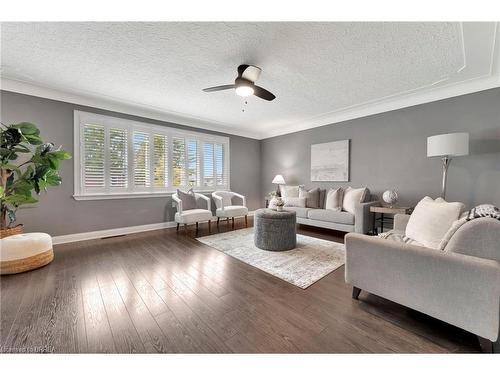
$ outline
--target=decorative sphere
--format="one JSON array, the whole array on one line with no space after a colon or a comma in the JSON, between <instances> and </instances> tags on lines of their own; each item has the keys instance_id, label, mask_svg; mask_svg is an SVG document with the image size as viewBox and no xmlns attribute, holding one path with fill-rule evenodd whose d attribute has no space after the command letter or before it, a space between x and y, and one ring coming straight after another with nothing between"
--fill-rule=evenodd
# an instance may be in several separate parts
<instances>
[{"instance_id":1,"label":"decorative sphere","mask_svg":"<svg viewBox=\"0 0 500 375\"><path fill-rule=\"evenodd\" d=\"M398 195L396 191L394 190L388 190L384 192L382 196L383 201L387 203L388 204L392 205L396 203L398 199Z\"/></svg>"}]
</instances>

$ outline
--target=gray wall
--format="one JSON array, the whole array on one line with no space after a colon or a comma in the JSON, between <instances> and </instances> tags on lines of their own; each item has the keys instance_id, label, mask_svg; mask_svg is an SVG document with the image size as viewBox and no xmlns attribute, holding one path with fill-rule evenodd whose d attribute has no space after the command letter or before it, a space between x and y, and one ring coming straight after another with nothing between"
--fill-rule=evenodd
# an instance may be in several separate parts
<instances>
[{"instance_id":1,"label":"gray wall","mask_svg":"<svg viewBox=\"0 0 500 375\"><path fill-rule=\"evenodd\" d=\"M387 189L397 189L401 204L414 204L424 196L438 197L440 193L442 172L440 158L426 158L426 138L431 135L454 132L470 132L470 155L453 159L448 174L447 200L461 201L470 206L482 203L490 203L500 206L500 88L485 91L366 117L267 139L261 142L262 158L261 184L263 195L274 189L271 181L275 174L283 174L287 183L304 184L308 187L321 186L325 187L346 185L367 186L378 196ZM344 139L351 139L350 183L319 183L310 181L310 145Z\"/></svg>"},{"instance_id":2,"label":"gray wall","mask_svg":"<svg viewBox=\"0 0 500 375\"><path fill-rule=\"evenodd\" d=\"M63 162L60 173L63 179L62 185L51 189L40 197L40 201L35 207L18 210L18 222L25 224L26 231L41 231L56 235L60 235L169 221L173 221L175 212L170 198L144 198L86 201L77 201L73 199L73 161ZM77 109L114 116L181 128L190 129L184 126L80 106L72 104L9 92L1 91L1 121L6 124L24 121L29 121L38 125L45 140L62 146L73 154L73 110ZM230 166L231 188L247 196L247 204L251 210L261 206L260 181L260 141L251 139L229 135L230 141ZM220 133L206 131L206 133L225 135Z\"/></svg>"}]
</instances>

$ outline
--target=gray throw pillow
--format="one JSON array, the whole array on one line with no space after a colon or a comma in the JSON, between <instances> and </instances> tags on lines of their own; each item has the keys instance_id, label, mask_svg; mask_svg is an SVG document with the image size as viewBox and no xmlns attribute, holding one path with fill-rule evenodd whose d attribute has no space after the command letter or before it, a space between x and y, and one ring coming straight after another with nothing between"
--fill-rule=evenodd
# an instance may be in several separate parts
<instances>
[{"instance_id":1,"label":"gray throw pillow","mask_svg":"<svg viewBox=\"0 0 500 375\"><path fill-rule=\"evenodd\" d=\"M318 188L312 189L308 191L303 187L301 186L299 189L299 196L300 198L304 198L306 199L305 206L309 208L320 208L319 202L320 200L320 189Z\"/></svg>"},{"instance_id":2,"label":"gray throw pillow","mask_svg":"<svg viewBox=\"0 0 500 375\"><path fill-rule=\"evenodd\" d=\"M324 209L325 208L326 194L326 189L320 189L319 198L319 207L320 209Z\"/></svg>"},{"instance_id":3,"label":"gray throw pillow","mask_svg":"<svg viewBox=\"0 0 500 375\"><path fill-rule=\"evenodd\" d=\"M182 209L184 210L188 210L195 209L197 208L196 199L194 192L191 188L187 193L183 192L178 189L177 190L177 194L178 198L182 201Z\"/></svg>"}]
</instances>

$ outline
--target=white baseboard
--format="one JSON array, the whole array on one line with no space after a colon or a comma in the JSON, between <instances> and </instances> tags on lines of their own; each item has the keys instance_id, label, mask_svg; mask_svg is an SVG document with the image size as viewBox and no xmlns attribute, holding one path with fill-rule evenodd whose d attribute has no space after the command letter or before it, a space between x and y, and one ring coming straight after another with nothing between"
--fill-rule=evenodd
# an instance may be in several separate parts
<instances>
[{"instance_id":1,"label":"white baseboard","mask_svg":"<svg viewBox=\"0 0 500 375\"><path fill-rule=\"evenodd\" d=\"M165 222L152 224L141 225L137 226L125 227L103 230L56 236L52 237L53 244L61 244L108 237L149 231L175 227L176 223L173 221L169 222ZM247 216L254 216L254 211L250 211Z\"/></svg>"},{"instance_id":2,"label":"white baseboard","mask_svg":"<svg viewBox=\"0 0 500 375\"><path fill-rule=\"evenodd\" d=\"M52 237L53 244L59 244L82 241L86 240L95 239L106 237L130 234L134 233L143 232L162 229L175 227L177 223L173 222L167 222L143 225L110 229L88 232L79 233L57 236Z\"/></svg>"}]
</instances>

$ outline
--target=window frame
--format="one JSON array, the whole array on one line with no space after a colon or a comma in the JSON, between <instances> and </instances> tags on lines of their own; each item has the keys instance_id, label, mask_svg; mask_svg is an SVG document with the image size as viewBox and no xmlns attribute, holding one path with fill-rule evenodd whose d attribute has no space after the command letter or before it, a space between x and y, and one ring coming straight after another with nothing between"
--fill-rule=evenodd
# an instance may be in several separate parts
<instances>
[{"instance_id":1,"label":"window frame","mask_svg":"<svg viewBox=\"0 0 500 375\"><path fill-rule=\"evenodd\" d=\"M165 126L78 110L74 110L74 200L89 200L156 197L162 197L171 196L178 189L189 189L188 182L188 167L189 161L187 156L188 141L194 139L197 143L197 155L199 159L199 175L197 179L200 185L192 188L198 192L212 192L216 190L230 190L230 141L229 137L215 135ZM84 187L84 128L85 124L91 124L104 126L105 132L105 188L90 190ZM109 128L127 129L127 174L128 186L124 188L110 188L109 183ZM224 150L224 171L227 175L227 186L203 186L203 151L201 145L206 142L223 144ZM133 131L145 132L149 134L150 184L149 188L135 188L134 183ZM164 188L154 186L154 134L165 135L167 138L167 158L168 186ZM172 186L173 175L172 164L172 141L174 137L183 138L185 143L185 180L186 186Z\"/></svg>"}]
</instances>

